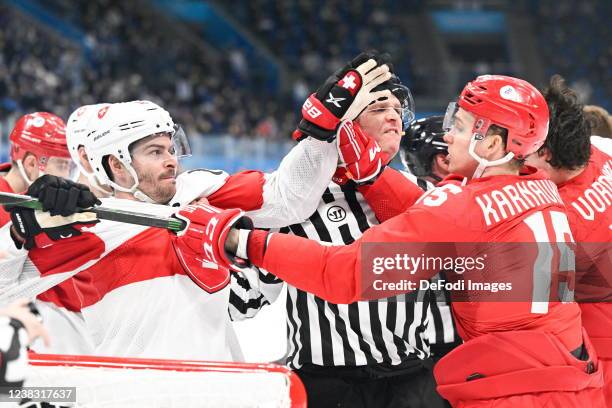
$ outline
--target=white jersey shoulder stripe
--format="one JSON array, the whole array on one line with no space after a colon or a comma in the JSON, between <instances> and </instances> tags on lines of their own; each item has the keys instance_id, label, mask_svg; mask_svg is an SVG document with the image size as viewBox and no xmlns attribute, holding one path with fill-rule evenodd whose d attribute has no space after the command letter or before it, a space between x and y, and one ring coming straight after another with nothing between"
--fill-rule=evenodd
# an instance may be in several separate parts
<instances>
[{"instance_id":1,"label":"white jersey shoulder stripe","mask_svg":"<svg viewBox=\"0 0 612 408\"><path fill-rule=\"evenodd\" d=\"M184 206L201 197L207 197L219 190L225 183L229 176L226 172L219 170L196 169L182 173L176 178L176 192L169 204L170 207Z\"/></svg>"},{"instance_id":2,"label":"white jersey shoulder stripe","mask_svg":"<svg viewBox=\"0 0 612 408\"><path fill-rule=\"evenodd\" d=\"M610 156L612 156L612 139L602 137L593 135L592 137L591 135L591 144L597 148L598 149Z\"/></svg>"}]
</instances>

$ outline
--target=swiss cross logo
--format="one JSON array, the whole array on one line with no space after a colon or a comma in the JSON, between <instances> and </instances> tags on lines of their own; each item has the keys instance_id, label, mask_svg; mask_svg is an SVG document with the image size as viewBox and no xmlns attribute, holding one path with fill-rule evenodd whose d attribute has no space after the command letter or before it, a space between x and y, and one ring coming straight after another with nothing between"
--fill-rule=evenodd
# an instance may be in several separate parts
<instances>
[{"instance_id":1,"label":"swiss cross logo","mask_svg":"<svg viewBox=\"0 0 612 408\"><path fill-rule=\"evenodd\" d=\"M339 83L343 88L350 89L350 90L355 89L357 85L356 80L356 74L353 72L348 72L344 77Z\"/></svg>"},{"instance_id":2,"label":"swiss cross logo","mask_svg":"<svg viewBox=\"0 0 612 408\"><path fill-rule=\"evenodd\" d=\"M105 115L107 111L109 108L109 106L106 106L99 110L97 115L99 119L102 119Z\"/></svg>"},{"instance_id":3,"label":"swiss cross logo","mask_svg":"<svg viewBox=\"0 0 612 408\"><path fill-rule=\"evenodd\" d=\"M302 108L307 115L314 119L321 115L322 113L319 109L315 107L309 99L307 99L304 103Z\"/></svg>"}]
</instances>

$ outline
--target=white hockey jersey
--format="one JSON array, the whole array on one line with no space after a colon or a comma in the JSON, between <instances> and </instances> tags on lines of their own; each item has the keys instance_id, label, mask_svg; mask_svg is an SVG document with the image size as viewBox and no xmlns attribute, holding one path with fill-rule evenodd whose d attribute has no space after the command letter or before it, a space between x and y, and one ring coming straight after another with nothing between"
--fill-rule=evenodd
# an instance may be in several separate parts
<instances>
[{"instance_id":1,"label":"white hockey jersey","mask_svg":"<svg viewBox=\"0 0 612 408\"><path fill-rule=\"evenodd\" d=\"M41 313L73 333L67 337L88 339L74 344L66 337L50 351L122 356L140 356L188 359L229 360L233 358L226 335L229 328L228 309L233 318L254 315L253 304L261 304L262 295L249 285L259 271L246 271L244 275L234 274L229 285L214 293L207 293L197 287L185 273L175 257L172 245L173 234L166 231L107 221L102 221L81 237L58 242L50 247L31 251L16 286L3 294L5 299L28 295L38 295L38 301L49 306L41 308ZM306 139L293 149L274 173L244 172L230 176L220 171L198 170L183 173L177 179L177 193L167 207L126 200L104 199L103 206L170 216L177 207L206 196L211 204L225 208L239 207L247 211L258 227L272 227L305 219L312 213L336 166L337 158L335 145Z\"/></svg>"}]
</instances>

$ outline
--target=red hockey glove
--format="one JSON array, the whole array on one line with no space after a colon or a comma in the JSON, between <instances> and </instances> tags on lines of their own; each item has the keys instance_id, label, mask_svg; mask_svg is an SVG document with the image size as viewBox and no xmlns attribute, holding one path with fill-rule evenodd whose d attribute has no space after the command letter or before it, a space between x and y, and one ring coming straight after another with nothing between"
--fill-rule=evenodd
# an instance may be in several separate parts
<instances>
[{"instance_id":1,"label":"red hockey glove","mask_svg":"<svg viewBox=\"0 0 612 408\"><path fill-rule=\"evenodd\" d=\"M390 69L387 63L389 58L388 54L380 54L373 52L360 54L344 67L328 78L322 86L305 101L302 107L302 119L293 135L293 139L300 140L308 135L320 140L331 141L336 137L336 131L341 120L356 118L369 103L383 96L386 91L371 92L373 88L386 81L391 77Z\"/></svg>"},{"instance_id":2,"label":"red hockey glove","mask_svg":"<svg viewBox=\"0 0 612 408\"><path fill-rule=\"evenodd\" d=\"M175 247L180 263L193 281L200 287L210 293L215 292L223 288L228 284L230 277L229 269L232 265L245 266L245 262L228 254L224 248L224 244L231 227L235 226L241 228L252 228L252 224L249 218L244 217L244 211L237 209L224 210L208 205L190 205L181 209L175 216L187 222L187 227L177 237L175 241Z\"/></svg>"},{"instance_id":3,"label":"red hockey glove","mask_svg":"<svg viewBox=\"0 0 612 408\"><path fill-rule=\"evenodd\" d=\"M354 181L358 184L364 184L372 182L380 175L388 160L388 154L384 153L379 145L375 140L364 133L358 123L350 121L343 122L338 131L338 146L340 159L347 170L346 176Z\"/></svg>"}]
</instances>

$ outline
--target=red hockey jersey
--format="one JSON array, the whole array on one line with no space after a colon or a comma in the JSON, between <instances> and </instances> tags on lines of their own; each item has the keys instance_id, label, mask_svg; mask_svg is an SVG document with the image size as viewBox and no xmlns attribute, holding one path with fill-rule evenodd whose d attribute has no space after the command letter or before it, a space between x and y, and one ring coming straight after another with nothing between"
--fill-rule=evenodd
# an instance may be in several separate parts
<instances>
[{"instance_id":1,"label":"red hockey jersey","mask_svg":"<svg viewBox=\"0 0 612 408\"><path fill-rule=\"evenodd\" d=\"M600 357L612 358L612 157L610 153L612 141L595 138L591 156L587 167L579 175L558 186L560 194L566 204L571 229L577 243L576 258L576 297L581 306L583 314L583 323L589 334ZM608 146L608 153L604 152L606 142Z\"/></svg>"},{"instance_id":2,"label":"red hockey jersey","mask_svg":"<svg viewBox=\"0 0 612 408\"><path fill-rule=\"evenodd\" d=\"M577 300L581 302L612 301L612 157L593 145L591 156L587 166L579 175L558 186L559 193L566 204L569 222L577 245L576 258L577 287L576 292Z\"/></svg>"},{"instance_id":3,"label":"red hockey jersey","mask_svg":"<svg viewBox=\"0 0 612 408\"><path fill-rule=\"evenodd\" d=\"M608 404L612 404L612 140L592 137L591 157L585 169L577 176L558 186L560 194L566 204L571 228L577 243L576 256L576 297L581 309L583 324L604 367L606 396Z\"/></svg>"},{"instance_id":4,"label":"red hockey jersey","mask_svg":"<svg viewBox=\"0 0 612 408\"><path fill-rule=\"evenodd\" d=\"M517 296L513 302L488 302L482 292L468 289L455 291L464 301L453 301L453 308L460 333L464 341L496 331L529 330L554 333L569 350L574 350L582 344L580 313L577 303L562 303L556 297L557 289L564 284L571 290L571 279L561 277L572 272L566 258L570 246L556 243L571 242L572 238L563 203L554 184L542 173L530 168L524 175L499 175L472 180L463 186L458 179L451 177L435 189L428 192L413 206L401 214L367 231L362 238L351 245L342 247L324 246L298 237L272 234L268 241L264 258L253 262L289 283L334 303L348 303L377 295L370 286L372 267L368 264L379 243L415 243L422 252L421 256L438 255L438 249L427 244L434 242L495 243L526 243L516 246L523 251L506 254L501 260L490 259L494 266L488 270L487 280L510 283ZM434 267L412 271L411 278L427 279L440 270ZM380 297L387 297L410 289L397 287L380 292ZM505 254L493 245L493 255ZM249 247L249 254L258 252L256 248ZM384 252L389 250L379 247Z\"/></svg>"}]
</instances>

